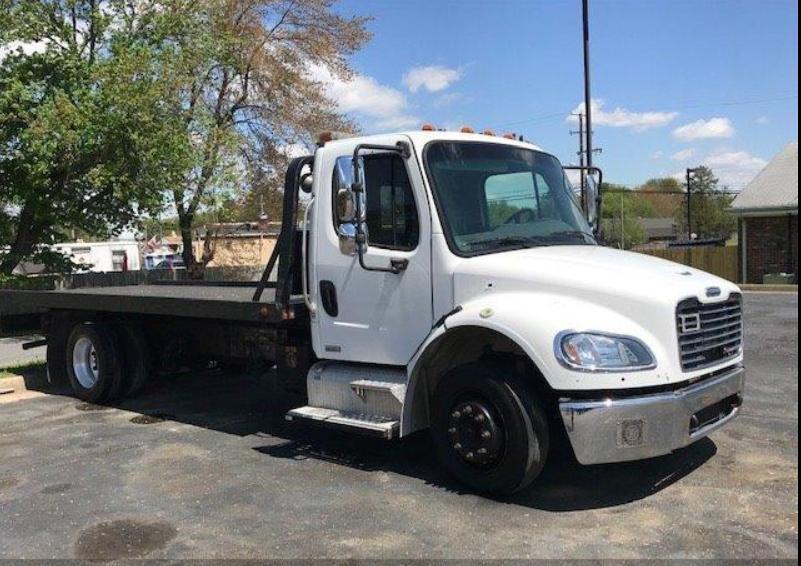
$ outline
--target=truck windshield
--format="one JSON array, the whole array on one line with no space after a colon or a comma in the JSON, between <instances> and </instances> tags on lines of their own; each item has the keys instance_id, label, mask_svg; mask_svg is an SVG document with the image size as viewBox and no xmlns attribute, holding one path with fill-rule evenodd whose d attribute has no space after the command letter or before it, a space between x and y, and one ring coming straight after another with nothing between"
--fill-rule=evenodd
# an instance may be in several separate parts
<instances>
[{"instance_id":1,"label":"truck windshield","mask_svg":"<svg viewBox=\"0 0 801 566\"><path fill-rule=\"evenodd\" d=\"M596 245L592 231L584 217L573 189L556 157L538 151L508 145L478 142L443 142L431 142L425 149L425 164L449 244L454 252L460 255L475 255L520 248L551 245Z\"/></svg>"}]
</instances>

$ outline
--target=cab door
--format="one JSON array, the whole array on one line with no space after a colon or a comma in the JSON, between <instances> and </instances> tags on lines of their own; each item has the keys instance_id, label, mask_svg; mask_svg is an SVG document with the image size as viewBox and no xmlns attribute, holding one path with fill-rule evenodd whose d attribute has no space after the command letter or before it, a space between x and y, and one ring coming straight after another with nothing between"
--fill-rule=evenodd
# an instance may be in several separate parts
<instances>
[{"instance_id":1,"label":"cab door","mask_svg":"<svg viewBox=\"0 0 801 566\"><path fill-rule=\"evenodd\" d=\"M394 365L405 365L429 333L433 324L432 304L430 234L430 214L421 174L414 156L405 157L398 151L368 151L363 154L367 247L363 255L366 267L388 267L393 264L406 266L396 273L370 270L363 268L353 246L340 238L335 209L335 201L338 190L352 182L352 158L357 142L338 141L325 150L325 157L315 173L314 242L311 252L316 314L313 324L313 343L316 355L321 358ZM370 139L377 144L392 146L398 142L411 143L407 138L400 136L384 136Z\"/></svg>"}]
</instances>

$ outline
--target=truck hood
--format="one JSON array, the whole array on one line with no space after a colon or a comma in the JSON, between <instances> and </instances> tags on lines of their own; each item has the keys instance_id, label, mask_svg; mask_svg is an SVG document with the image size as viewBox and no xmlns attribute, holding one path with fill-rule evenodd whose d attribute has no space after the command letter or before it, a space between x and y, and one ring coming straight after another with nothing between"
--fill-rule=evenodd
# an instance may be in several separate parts
<instances>
[{"instance_id":1,"label":"truck hood","mask_svg":"<svg viewBox=\"0 0 801 566\"><path fill-rule=\"evenodd\" d=\"M605 305L621 312L631 312L636 315L637 309L643 307L668 307L672 313L679 300L694 296L703 302L718 301L739 290L734 284L702 271L655 257L598 246L553 246L503 252L463 259L456 267L454 278L454 304L459 305L485 292L537 292L569 297L596 303L603 301ZM716 287L721 291L719 296L707 296L707 289Z\"/></svg>"}]
</instances>

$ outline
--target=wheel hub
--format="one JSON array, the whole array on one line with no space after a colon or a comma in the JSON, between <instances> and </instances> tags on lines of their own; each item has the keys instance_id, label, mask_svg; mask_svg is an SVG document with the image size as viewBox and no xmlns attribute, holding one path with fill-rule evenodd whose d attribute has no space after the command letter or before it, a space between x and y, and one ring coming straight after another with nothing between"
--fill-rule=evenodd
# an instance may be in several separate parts
<instances>
[{"instance_id":1,"label":"wheel hub","mask_svg":"<svg viewBox=\"0 0 801 566\"><path fill-rule=\"evenodd\" d=\"M453 450L468 464L478 467L487 467L493 465L501 457L504 441L503 432L499 421L491 407L486 402L479 400L465 400L455 405L449 416L448 432Z\"/></svg>"},{"instance_id":2,"label":"wheel hub","mask_svg":"<svg viewBox=\"0 0 801 566\"><path fill-rule=\"evenodd\" d=\"M76 342L73 348L73 371L77 380L82 387L89 389L94 386L99 377L99 364L97 351L94 345L90 339L86 337L81 337Z\"/></svg>"}]
</instances>

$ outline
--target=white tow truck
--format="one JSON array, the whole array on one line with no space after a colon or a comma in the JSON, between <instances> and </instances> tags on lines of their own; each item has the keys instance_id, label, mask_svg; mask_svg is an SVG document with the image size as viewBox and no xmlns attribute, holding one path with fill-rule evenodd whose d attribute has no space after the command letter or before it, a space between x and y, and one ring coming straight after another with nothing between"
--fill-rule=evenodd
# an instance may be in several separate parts
<instances>
[{"instance_id":1,"label":"white tow truck","mask_svg":"<svg viewBox=\"0 0 801 566\"><path fill-rule=\"evenodd\" d=\"M558 159L530 143L485 134L420 131L378 136L322 139L313 155L293 160L286 175L283 228L276 251L258 284L168 284L46 292L0 292L0 311L9 327L38 324L47 335L50 375L69 380L79 398L100 402L136 392L156 365L175 365L178 358L259 359L274 367L283 388L302 394L302 401L285 415L288 420L309 422L392 439L430 428L441 464L460 481L483 492L512 493L533 482L545 464L553 437L566 436L580 464L593 464L650 458L685 447L734 419L742 403L744 386L742 298L736 285L692 268L599 245L597 232L599 199L591 170L585 193L577 197ZM277 282L269 276L277 264Z\"/></svg>"}]
</instances>

